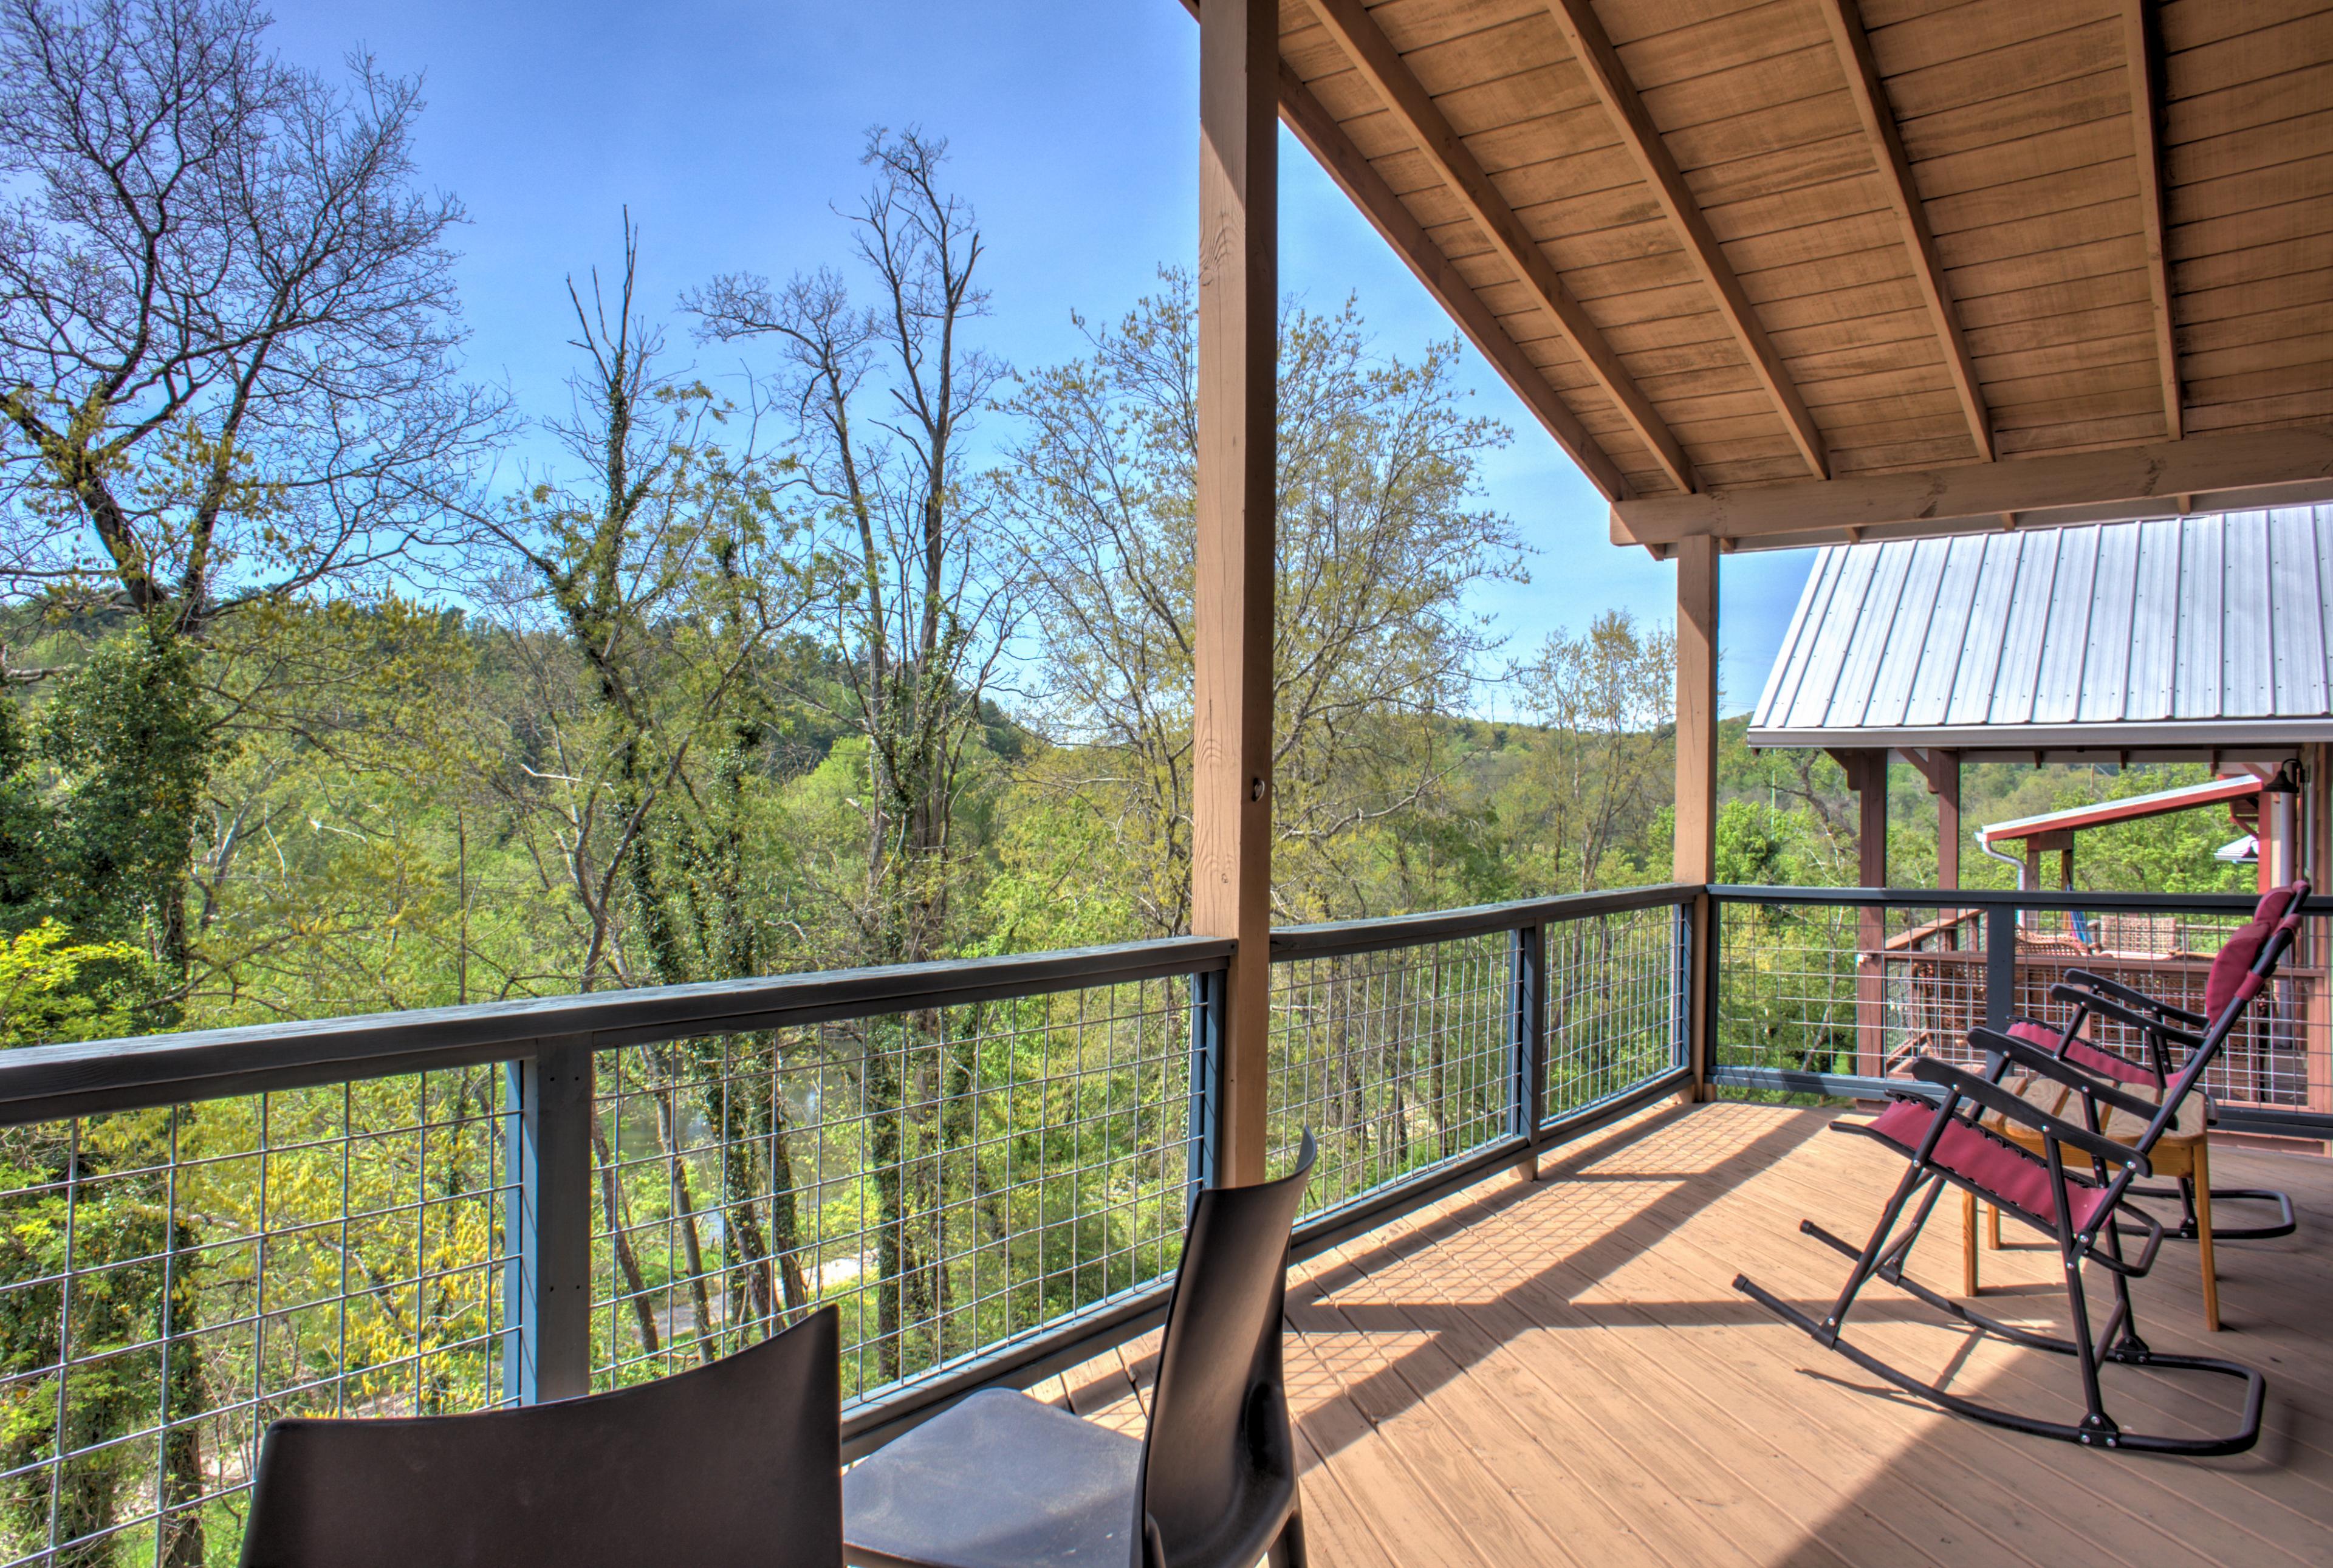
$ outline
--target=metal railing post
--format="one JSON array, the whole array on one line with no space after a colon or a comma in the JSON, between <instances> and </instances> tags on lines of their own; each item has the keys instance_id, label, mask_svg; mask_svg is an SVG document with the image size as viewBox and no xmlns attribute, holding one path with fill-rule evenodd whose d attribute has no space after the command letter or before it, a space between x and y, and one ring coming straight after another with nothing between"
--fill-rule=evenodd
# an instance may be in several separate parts
<instances>
[{"instance_id":1,"label":"metal railing post","mask_svg":"<svg viewBox=\"0 0 2333 1568\"><path fill-rule=\"evenodd\" d=\"M1988 1028L2005 1032L2015 1012L2014 993L2016 984L2018 914L2014 909L2005 905L1988 909L1985 914L1986 959L1985 1019Z\"/></svg>"},{"instance_id":2,"label":"metal railing post","mask_svg":"<svg viewBox=\"0 0 2333 1568\"><path fill-rule=\"evenodd\" d=\"M1527 1179L1537 1180L1537 1154L1546 1092L1545 1033L1549 994L1544 927L1535 924L1517 928L1511 933L1509 1005L1510 1060L1510 1132L1527 1142L1516 1168Z\"/></svg>"},{"instance_id":3,"label":"metal railing post","mask_svg":"<svg viewBox=\"0 0 2333 1568\"><path fill-rule=\"evenodd\" d=\"M1209 971L1191 976L1189 1130L1187 1148L1188 1202L1195 1203L1199 1190L1218 1181L1224 1167L1224 1074L1223 1046L1227 975L1222 971Z\"/></svg>"},{"instance_id":4,"label":"metal railing post","mask_svg":"<svg viewBox=\"0 0 2333 1568\"><path fill-rule=\"evenodd\" d=\"M590 1390L590 1350L593 1054L588 1040L571 1038L540 1042L534 1056L507 1064L512 1185L505 1208L514 1256L505 1282L504 1389L524 1404L576 1397Z\"/></svg>"}]
</instances>

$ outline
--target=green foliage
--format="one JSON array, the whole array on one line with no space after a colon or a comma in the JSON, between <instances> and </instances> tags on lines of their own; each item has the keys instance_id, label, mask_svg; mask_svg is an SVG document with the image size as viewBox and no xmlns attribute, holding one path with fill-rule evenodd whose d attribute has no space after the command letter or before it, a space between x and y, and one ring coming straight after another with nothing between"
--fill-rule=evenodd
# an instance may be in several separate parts
<instances>
[{"instance_id":1,"label":"green foliage","mask_svg":"<svg viewBox=\"0 0 2333 1568\"><path fill-rule=\"evenodd\" d=\"M181 640L139 630L101 642L82 666L61 679L45 710L39 751L64 779L51 841L51 871L64 873L53 898L67 922L83 930L142 941L164 967L184 961L183 905L192 851L191 836L219 748L215 713L198 685L195 651Z\"/></svg>"}]
</instances>

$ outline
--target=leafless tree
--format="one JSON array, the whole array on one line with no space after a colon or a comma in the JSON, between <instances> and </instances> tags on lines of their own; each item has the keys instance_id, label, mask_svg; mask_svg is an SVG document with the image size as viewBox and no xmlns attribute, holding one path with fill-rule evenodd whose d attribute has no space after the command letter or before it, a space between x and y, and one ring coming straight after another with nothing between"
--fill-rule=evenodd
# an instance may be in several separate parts
<instances>
[{"instance_id":1,"label":"leafless tree","mask_svg":"<svg viewBox=\"0 0 2333 1568\"><path fill-rule=\"evenodd\" d=\"M858 261L873 284L873 304L856 305L840 274L821 270L778 286L748 273L722 276L685 300L708 341L772 344L780 355L774 385L796 422L802 476L828 570L831 641L846 671L840 702L811 687L792 695L832 713L867 743L865 880L844 901L857 923L861 962L918 962L941 955L948 945L956 823L968 784L967 764L1018 620L1016 585L997 525L968 467L967 433L1003 372L965 336L988 303L976 280L984 249L972 207L943 185L946 142L915 131L870 133L864 159L875 178L849 217ZM977 1183L949 1149L950 1118L931 1109L934 1093L904 1094L910 1080L967 1082L966 1043L942 1049L936 1018L919 1015L871 1033L857 1064L869 1107L869 1159L884 1218L878 1231L878 1355L886 1375L897 1375L908 1332L947 1321L949 1283L943 1256L923 1248L913 1216L936 1213L947 1169Z\"/></svg>"},{"instance_id":2,"label":"leafless tree","mask_svg":"<svg viewBox=\"0 0 2333 1568\"><path fill-rule=\"evenodd\" d=\"M18 591L65 589L134 610L165 634L197 639L235 609L394 567L432 530L441 501L497 427L498 401L459 381L453 357L460 341L447 234L462 215L454 199L416 188L410 145L420 87L353 54L341 84L276 60L264 47L265 14L246 0L0 0L0 167L13 193L0 217L0 582Z\"/></svg>"}]
</instances>

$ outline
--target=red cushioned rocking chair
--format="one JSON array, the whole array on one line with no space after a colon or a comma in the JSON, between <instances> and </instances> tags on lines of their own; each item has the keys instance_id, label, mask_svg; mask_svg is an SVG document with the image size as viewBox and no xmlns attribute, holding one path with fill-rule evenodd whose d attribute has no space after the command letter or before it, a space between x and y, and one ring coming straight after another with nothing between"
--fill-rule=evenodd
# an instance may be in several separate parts
<instances>
[{"instance_id":1,"label":"red cushioned rocking chair","mask_svg":"<svg viewBox=\"0 0 2333 1568\"><path fill-rule=\"evenodd\" d=\"M1870 1123L1834 1122L1833 1129L1869 1136L1908 1158L1909 1164L1862 1249L1805 1220L1800 1228L1856 1261L1843 1289L1820 1323L1741 1275L1733 1286L1867 1371L1953 1413L2020 1431L2093 1446L2194 1456L2242 1453L2258 1439L2266 1384L2258 1371L2230 1361L2154 1353L2136 1332L2127 1281L2148 1273L2166 1230L2159 1221L2127 1203L2135 1178L2152 1175L2146 1159L2297 935L2306 883L2265 898L2253 920L2232 935L2213 963L2205 989L2211 1021L2156 1105L2139 1101L2054 1052L2014 1036L1978 1029L1970 1039L1992 1055L1993 1068L1983 1077L1926 1055L1914 1063L1913 1077L1943 1092L1939 1100L1908 1089ZM1876 1275L1963 1323L2021 1346L2073 1356L2079 1363L2087 1414L2078 1424L2051 1421L1972 1400L1891 1367L1841 1336L1859 1289ZM1913 1245L1947 1185L1960 1188L2053 1237L2063 1262L2074 1338L2062 1339L2001 1323L1920 1284L1903 1272ZM2175 1372L2203 1372L2242 1379L2247 1388L2241 1426L2225 1436L2187 1437L2125 1431L2106 1411L2098 1371L2107 1362ZM2065 1084L2081 1098L2087 1127L2050 1115L1995 1081L2009 1065ZM2102 1331L2093 1333L2081 1274L2091 1262L2111 1275L2115 1304ZM2142 1120L2146 1130L2133 1142L2120 1143L2096 1131L2102 1104ZM2004 1117L2038 1132L2043 1151L2039 1157L1982 1126L1987 1114ZM2121 1232L2127 1225L2145 1235L2136 1258L2125 1257ZM1910 1221L1898 1232L1897 1221L1916 1196Z\"/></svg>"},{"instance_id":2,"label":"red cushioned rocking chair","mask_svg":"<svg viewBox=\"0 0 2333 1568\"><path fill-rule=\"evenodd\" d=\"M2091 1073L2157 1096L2172 1080L2172 1048L2197 1049L2209 1019L2091 971L2074 967L2050 988L2050 999L2070 1005L2072 1012L2059 1024L2021 1018L2011 1024L2011 1032ZM2271 1189L2216 1188L2209 1195L2214 1210L2225 1203L2263 1203L2275 1206L2277 1219L2266 1225L2230 1227L2213 1222L2212 1234L2218 1242L2271 1239L2293 1234L2298 1224L2289 1194ZM2179 1200L2183 1211L2179 1225L2165 1227L2168 1239L2194 1241L2202 1236L2194 1178L2182 1176L2172 1188L2132 1186L2130 1197ZM2119 1024L2137 1033L2146 1050L2146 1063L2102 1048L2081 1036L2092 1016ZM2257 906L2254 919L2274 923L2305 897L2308 885L2305 880L2267 892ZM2206 1100L2205 1121L2215 1120Z\"/></svg>"}]
</instances>

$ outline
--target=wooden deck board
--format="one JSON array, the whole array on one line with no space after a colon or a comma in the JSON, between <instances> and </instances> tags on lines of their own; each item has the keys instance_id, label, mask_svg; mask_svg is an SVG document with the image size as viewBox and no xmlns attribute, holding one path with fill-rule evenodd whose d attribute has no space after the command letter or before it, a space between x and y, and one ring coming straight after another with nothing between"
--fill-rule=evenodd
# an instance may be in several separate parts
<instances>
[{"instance_id":1,"label":"wooden deck board","mask_svg":"<svg viewBox=\"0 0 2333 1568\"><path fill-rule=\"evenodd\" d=\"M1308 1262L1291 1277L1288 1362L1315 1563L1888 1565L2333 1563L2333 1280L2323 1217L2333 1214L2333 1161L2232 1146L2214 1150L2217 1183L2290 1190L2303 1219L2298 1236L2220 1248L2224 1332L2203 1332L2193 1248L2175 1242L2134 1292L2143 1333L2159 1349L2220 1355L2261 1365L2271 1381L2265 1438L2253 1454L2208 1462L2088 1452L1963 1421L1896 1396L1730 1289L1738 1270L1792 1300L1827 1305L1846 1263L1797 1229L1802 1216L1859 1241L1900 1166L1885 1149L1825 1131L1830 1112L1725 1103L1647 1113L1560 1154L1534 1186L1501 1176ZM1865 1293L1854 1331L1872 1350L1979 1397L2023 1408L2064 1409L2074 1398L2070 1363L1950 1329L1904 1294L1876 1284ZM2011 1247L1984 1255L1985 1309L2012 1321L2053 1323L2063 1315L2052 1253L2010 1227ZM1139 1430L1156 1339L1066 1374L1051 1394L1123 1429ZM2127 1372L2109 1382L2110 1399L2132 1424L2225 1423L2231 1394ZM1915 1274L1945 1290L1959 1283L1960 1211L1943 1204L1915 1255Z\"/></svg>"}]
</instances>

